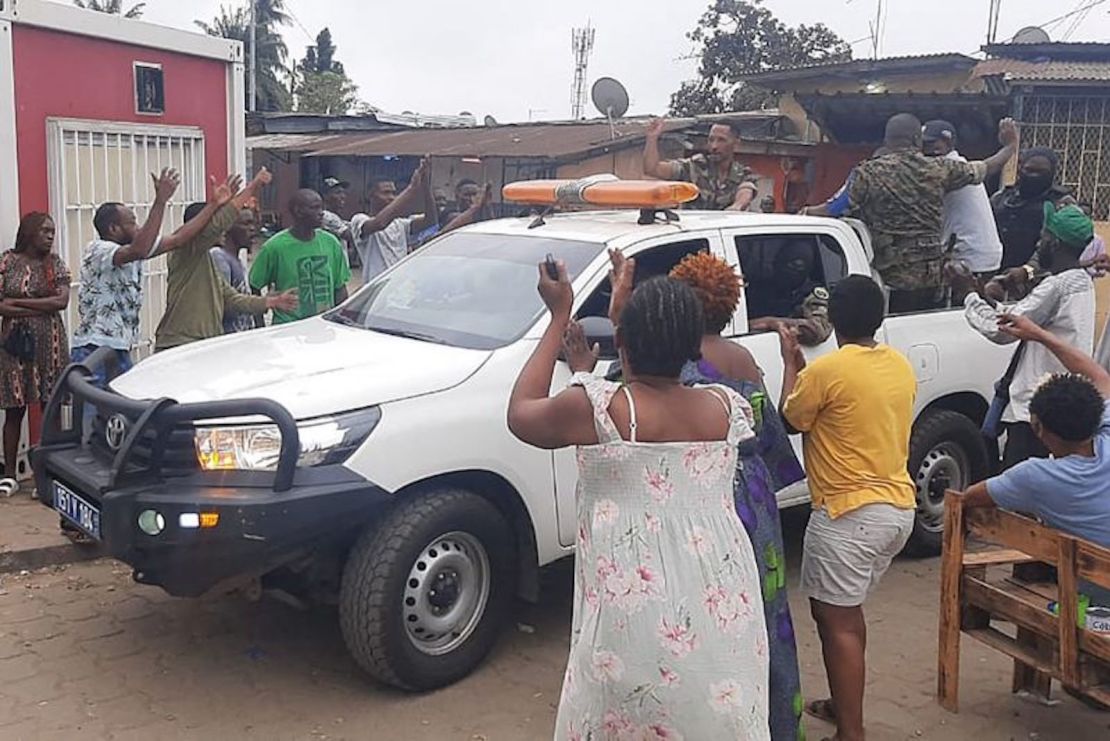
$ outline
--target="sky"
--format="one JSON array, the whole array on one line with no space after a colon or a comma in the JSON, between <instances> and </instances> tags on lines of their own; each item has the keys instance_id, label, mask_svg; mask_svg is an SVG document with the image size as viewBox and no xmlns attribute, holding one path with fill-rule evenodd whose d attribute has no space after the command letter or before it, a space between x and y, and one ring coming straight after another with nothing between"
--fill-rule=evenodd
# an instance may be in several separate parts
<instances>
[{"instance_id":1,"label":"sky","mask_svg":"<svg viewBox=\"0 0 1110 741\"><path fill-rule=\"evenodd\" d=\"M592 24L597 36L587 75L590 83L602 75L616 77L629 89L632 115L665 113L671 92L697 72L693 46L686 36L709 4L708 0L429 0L387 3L380 0L285 0L297 21L283 31L291 53L299 58L320 28L329 27L338 48L337 56L359 88L360 98L389 112L416 111L426 114L455 114L468 110L480 119L489 114L501 122L569 119L573 80L571 28ZM985 41L989 0L888 0L880 56L975 51ZM871 57L870 26L879 0L765 0L765 6L787 24L823 22L851 43L855 57ZM1006 40L1024 25L1041 25L1094 0L1003 0L999 36ZM222 0L147 0L145 20L192 30L194 19L211 19ZM1110 1L1090 11L1069 37L1073 42L1110 39ZM1071 24L1071 18L1049 28L1053 40L1061 40Z\"/></svg>"}]
</instances>

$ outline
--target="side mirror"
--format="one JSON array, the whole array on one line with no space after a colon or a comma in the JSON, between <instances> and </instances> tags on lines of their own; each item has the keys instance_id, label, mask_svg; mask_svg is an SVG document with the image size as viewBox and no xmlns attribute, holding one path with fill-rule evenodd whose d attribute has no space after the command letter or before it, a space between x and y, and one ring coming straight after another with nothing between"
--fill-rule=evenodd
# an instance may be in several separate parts
<instances>
[{"instance_id":1,"label":"side mirror","mask_svg":"<svg viewBox=\"0 0 1110 741\"><path fill-rule=\"evenodd\" d=\"M614 360L618 358L615 342L615 327L607 317L589 316L577 320L586 336L587 344L591 347L596 343L600 348L599 358L603 360Z\"/></svg>"}]
</instances>

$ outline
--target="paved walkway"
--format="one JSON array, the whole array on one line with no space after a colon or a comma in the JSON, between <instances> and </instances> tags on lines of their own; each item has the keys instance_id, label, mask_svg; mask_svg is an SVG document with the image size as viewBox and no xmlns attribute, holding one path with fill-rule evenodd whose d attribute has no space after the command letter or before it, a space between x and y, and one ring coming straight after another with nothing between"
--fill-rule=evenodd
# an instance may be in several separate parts
<instances>
[{"instance_id":1,"label":"paved walkway","mask_svg":"<svg viewBox=\"0 0 1110 741\"><path fill-rule=\"evenodd\" d=\"M364 676L345 652L333 609L298 610L269 599L254 604L237 597L182 601L131 582L129 568L107 560L0 575L0 739L49 739L403 739L407 741L522 741L551 738L568 638L572 572L568 561L544 571L541 605L518 609L516 624L478 673L450 688L426 695L407 695L378 686ZM868 713L870 741L932 740L937 741L1092 741L1110 738L1110 716L1085 709L1065 696L1054 708L1032 704L1009 695L1009 662L973 641L964 642L961 714L951 716L934 704L938 561L898 561L870 606ZM53 539L51 512L0 500L0 542L16 543L14 530L22 530L32 544ZM794 596L804 683L808 697L820 696L826 690L815 632L803 602ZM796 551L801 538L801 519L790 513L787 539ZM819 739L831 729L811 721L810 739Z\"/></svg>"}]
</instances>

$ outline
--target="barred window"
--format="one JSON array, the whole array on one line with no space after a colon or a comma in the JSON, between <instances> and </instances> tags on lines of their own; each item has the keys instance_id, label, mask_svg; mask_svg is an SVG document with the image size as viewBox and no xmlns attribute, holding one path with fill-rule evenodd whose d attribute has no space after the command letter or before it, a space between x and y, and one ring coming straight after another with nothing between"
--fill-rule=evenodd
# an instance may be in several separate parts
<instances>
[{"instance_id":1,"label":"barred window","mask_svg":"<svg viewBox=\"0 0 1110 741\"><path fill-rule=\"evenodd\" d=\"M1060 171L1057 181L1074 192L1078 200L1091 204L1094 218L1101 221L1110 218L1110 96L1063 94L1038 94L1022 97L1021 122L1022 147L1047 147L1056 151L1060 158Z\"/></svg>"}]
</instances>

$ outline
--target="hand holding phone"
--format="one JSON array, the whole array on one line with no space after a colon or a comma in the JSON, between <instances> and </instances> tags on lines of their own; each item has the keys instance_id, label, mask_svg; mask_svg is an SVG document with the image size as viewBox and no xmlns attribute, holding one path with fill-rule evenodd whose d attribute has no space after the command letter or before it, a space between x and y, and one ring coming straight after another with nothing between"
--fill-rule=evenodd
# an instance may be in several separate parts
<instances>
[{"instance_id":1,"label":"hand holding phone","mask_svg":"<svg viewBox=\"0 0 1110 741\"><path fill-rule=\"evenodd\" d=\"M548 253L546 256L544 264L546 272L549 278L556 281L559 279L558 266L552 254Z\"/></svg>"}]
</instances>

